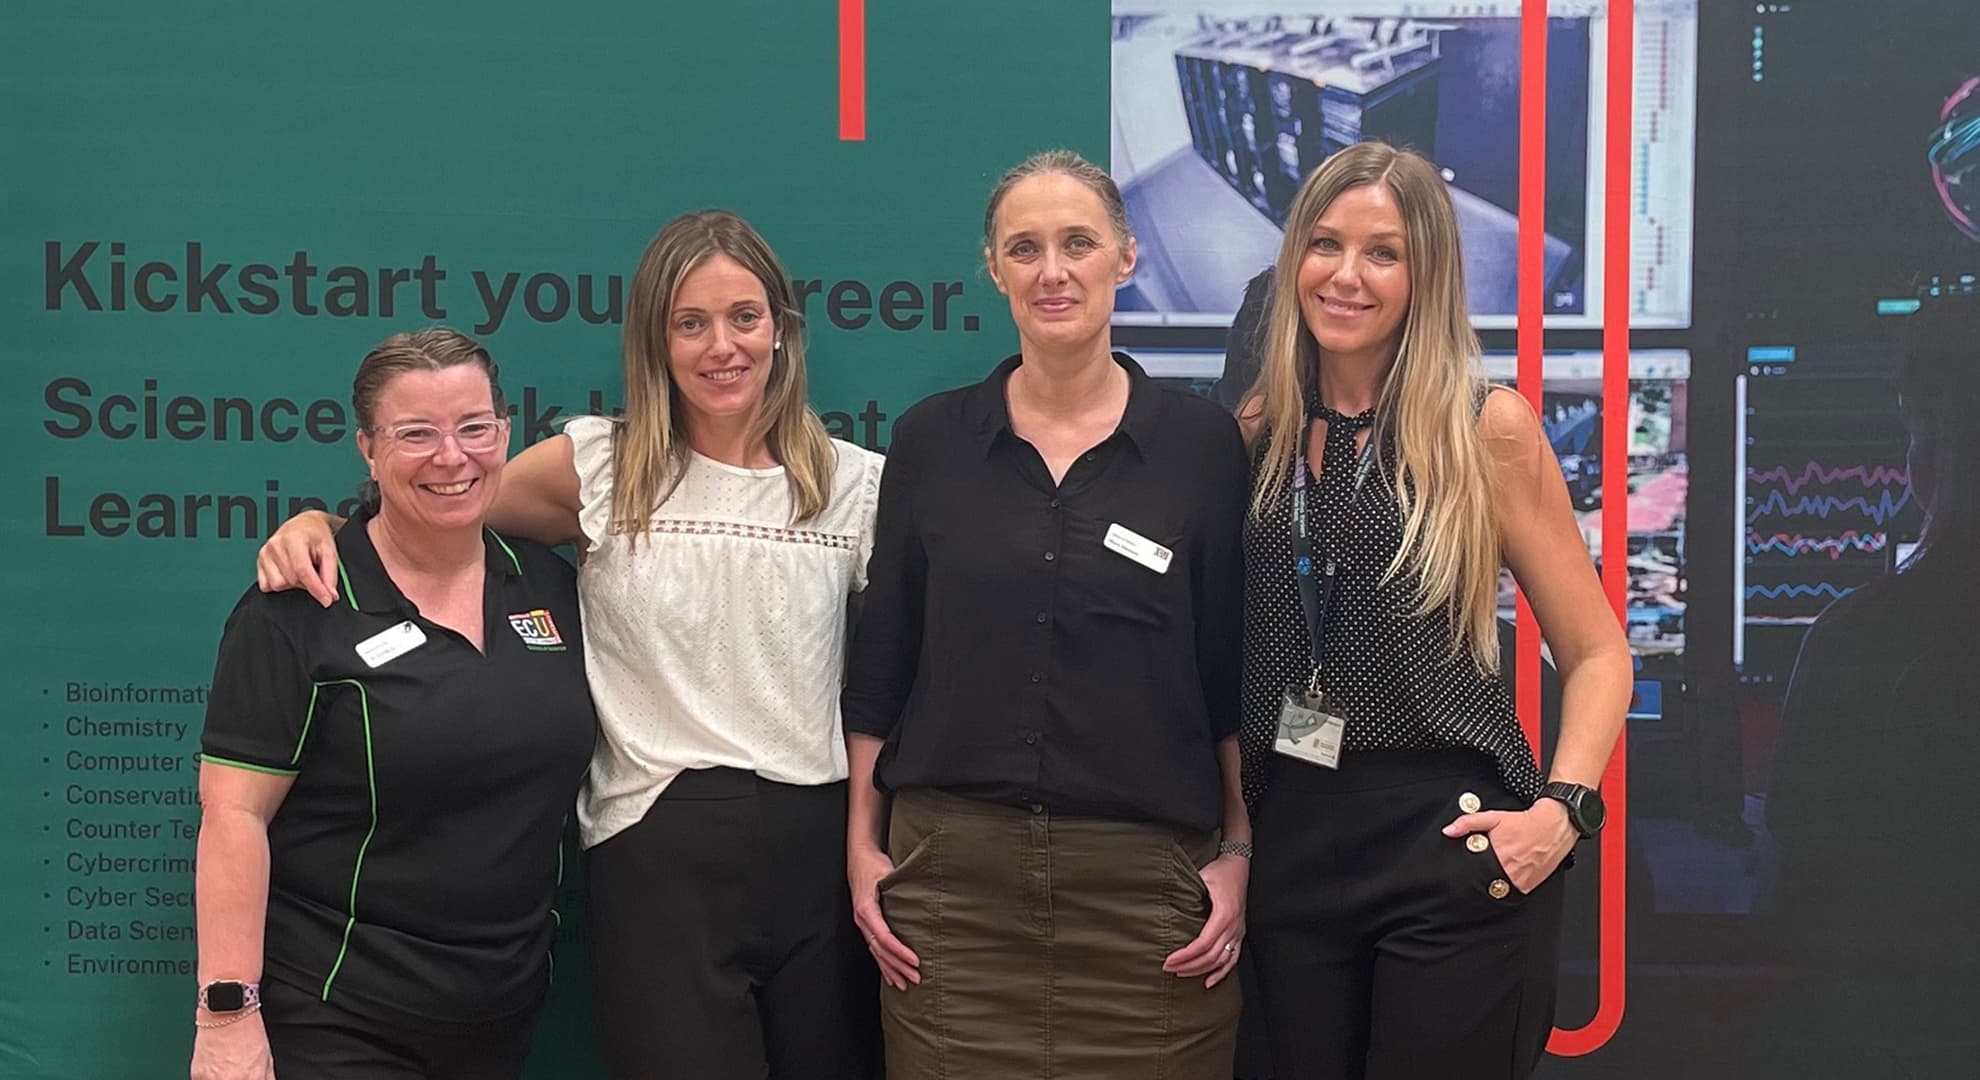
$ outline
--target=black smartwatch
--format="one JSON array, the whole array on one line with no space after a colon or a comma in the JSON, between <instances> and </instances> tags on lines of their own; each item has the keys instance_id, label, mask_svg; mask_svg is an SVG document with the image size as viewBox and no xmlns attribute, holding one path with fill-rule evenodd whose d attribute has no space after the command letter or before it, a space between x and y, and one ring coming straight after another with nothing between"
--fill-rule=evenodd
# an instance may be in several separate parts
<instances>
[{"instance_id":1,"label":"black smartwatch","mask_svg":"<svg viewBox=\"0 0 1980 1080\"><path fill-rule=\"evenodd\" d=\"M1540 789L1539 797L1557 800L1566 807L1570 823L1583 839L1595 837L1603 828L1606 818L1606 809L1599 792L1583 785L1567 782L1556 781L1547 783Z\"/></svg>"},{"instance_id":2,"label":"black smartwatch","mask_svg":"<svg viewBox=\"0 0 1980 1080\"><path fill-rule=\"evenodd\" d=\"M257 983L226 980L215 980L199 988L198 1005L209 1012L221 1014L237 1012L259 1003L259 988Z\"/></svg>"}]
</instances>

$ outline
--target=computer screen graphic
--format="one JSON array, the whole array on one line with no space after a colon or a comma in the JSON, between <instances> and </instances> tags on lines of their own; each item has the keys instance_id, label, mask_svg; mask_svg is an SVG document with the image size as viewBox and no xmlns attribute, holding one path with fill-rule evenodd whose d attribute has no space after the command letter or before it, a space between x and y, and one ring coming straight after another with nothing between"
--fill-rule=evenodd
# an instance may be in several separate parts
<instances>
[{"instance_id":1,"label":"computer screen graphic","mask_svg":"<svg viewBox=\"0 0 1980 1080\"><path fill-rule=\"evenodd\" d=\"M1359 140L1380 139L1421 151L1444 175L1459 219L1472 315L1480 328L1511 326L1517 289L1518 117L1521 64L1518 4L1330 3L1296 9L1242 2L1115 0L1112 51L1112 164L1140 244L1141 264L1118 300L1116 323L1137 326L1227 326L1250 277L1274 260L1296 188L1324 159ZM1684 327L1690 319L1696 19L1691 3L1672 0L1637 5L1630 287L1632 322L1642 327ZM1546 65L1549 125L1544 267L1549 326L1597 326L1603 245L1601 209L1606 4L1551 4Z\"/></svg>"}]
</instances>

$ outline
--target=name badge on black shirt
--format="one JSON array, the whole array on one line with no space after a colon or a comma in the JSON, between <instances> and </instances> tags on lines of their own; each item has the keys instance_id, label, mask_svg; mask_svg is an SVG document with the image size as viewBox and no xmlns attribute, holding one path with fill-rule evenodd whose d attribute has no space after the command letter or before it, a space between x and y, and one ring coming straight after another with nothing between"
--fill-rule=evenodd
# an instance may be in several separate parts
<instances>
[{"instance_id":1,"label":"name badge on black shirt","mask_svg":"<svg viewBox=\"0 0 1980 1080\"><path fill-rule=\"evenodd\" d=\"M1171 550L1128 529L1118 523L1113 523L1102 540L1105 547L1159 574L1165 574L1174 555Z\"/></svg>"},{"instance_id":2,"label":"name badge on black shirt","mask_svg":"<svg viewBox=\"0 0 1980 1080\"><path fill-rule=\"evenodd\" d=\"M408 620L363 640L356 645L356 652L368 667L375 669L395 658L413 650L426 642L426 634L415 624Z\"/></svg>"}]
</instances>

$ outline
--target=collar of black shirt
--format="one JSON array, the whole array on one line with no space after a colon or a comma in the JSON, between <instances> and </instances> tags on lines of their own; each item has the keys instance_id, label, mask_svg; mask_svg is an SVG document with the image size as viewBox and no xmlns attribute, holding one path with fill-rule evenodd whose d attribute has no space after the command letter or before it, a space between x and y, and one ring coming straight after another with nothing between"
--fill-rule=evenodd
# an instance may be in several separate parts
<instances>
[{"instance_id":1,"label":"collar of black shirt","mask_svg":"<svg viewBox=\"0 0 1980 1080\"><path fill-rule=\"evenodd\" d=\"M371 509L360 509L337 534L341 597L355 610L373 614L401 614L409 618L417 611L387 574L366 527L376 513ZM522 577L519 556L492 530L484 527L483 534L487 570L506 580Z\"/></svg>"},{"instance_id":2,"label":"collar of black shirt","mask_svg":"<svg viewBox=\"0 0 1980 1080\"><path fill-rule=\"evenodd\" d=\"M1022 362L1021 353L1007 358L982 382L973 387L965 407L967 416L972 423L978 449L986 457L1000 434L1012 432L1005 386L1009 378ZM1138 454L1145 454L1159 423L1161 388L1132 357L1116 350L1112 358L1128 374L1130 382L1129 399L1116 433L1133 446Z\"/></svg>"}]
</instances>

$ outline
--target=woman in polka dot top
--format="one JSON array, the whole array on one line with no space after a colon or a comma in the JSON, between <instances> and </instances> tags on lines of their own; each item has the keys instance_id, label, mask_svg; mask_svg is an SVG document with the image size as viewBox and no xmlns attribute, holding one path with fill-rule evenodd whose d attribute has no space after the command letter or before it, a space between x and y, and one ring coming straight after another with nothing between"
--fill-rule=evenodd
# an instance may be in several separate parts
<instances>
[{"instance_id":1,"label":"woman in polka dot top","mask_svg":"<svg viewBox=\"0 0 1980 1080\"><path fill-rule=\"evenodd\" d=\"M1455 210L1441 177L1421 155L1370 142L1339 152L1306 180L1291 209L1262 332L1260 376L1239 411L1254 459L1253 510L1247 519L1243 693L1244 789L1257 821L1249 932L1263 1016L1278 1077L1503 1078L1529 1074L1551 1028L1563 866L1575 841L1601 828L1600 778L1620 731L1632 679L1626 638L1603 598L1552 450L1531 407L1517 394L1489 390L1468 318ZM1520 728L1499 668L1496 597L1500 565L1509 566L1533 606L1563 681L1561 730L1546 783Z\"/></svg>"}]
</instances>

